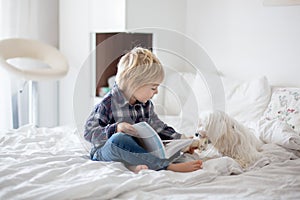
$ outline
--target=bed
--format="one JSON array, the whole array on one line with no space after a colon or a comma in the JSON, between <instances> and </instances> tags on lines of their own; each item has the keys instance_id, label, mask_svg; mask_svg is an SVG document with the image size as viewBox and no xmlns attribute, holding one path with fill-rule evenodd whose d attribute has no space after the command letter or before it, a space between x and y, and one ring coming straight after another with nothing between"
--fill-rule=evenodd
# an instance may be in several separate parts
<instances>
[{"instance_id":1,"label":"bed","mask_svg":"<svg viewBox=\"0 0 300 200\"><path fill-rule=\"evenodd\" d=\"M232 159L228 157L208 155L213 151L198 153L192 156L184 155L181 159L192 159L200 157L204 160L203 169L189 173L181 173L169 171L161 171L143 170L136 174L128 170L119 162L96 162L89 159L88 145L84 140L76 127L62 126L51 128L36 127L29 125L10 130L2 130L0 136L0 144L1 148L0 157L0 199L88 199L209 199L300 199L300 89L296 87L273 87L269 85L266 77L261 77L254 80L239 82L223 79L226 104L225 111L249 127L264 144L262 148L263 158L259 160L249 168L243 169ZM167 110L173 111L169 106L160 117L179 131L193 133L197 120L180 118L180 110L169 114ZM191 73L183 73L179 77L189 81L196 78ZM166 93L164 93L164 101L171 101ZM194 82L189 86L195 86L199 89L200 85ZM200 110L210 105L198 105Z\"/></svg>"}]
</instances>

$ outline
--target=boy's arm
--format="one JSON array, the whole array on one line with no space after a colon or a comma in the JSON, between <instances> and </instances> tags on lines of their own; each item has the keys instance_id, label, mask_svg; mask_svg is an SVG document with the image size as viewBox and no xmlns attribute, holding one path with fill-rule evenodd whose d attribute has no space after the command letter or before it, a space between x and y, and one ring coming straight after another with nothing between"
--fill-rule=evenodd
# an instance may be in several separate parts
<instances>
[{"instance_id":1,"label":"boy's arm","mask_svg":"<svg viewBox=\"0 0 300 200\"><path fill-rule=\"evenodd\" d=\"M162 140L169 140L176 139L180 139L182 134L178 133L171 127L166 124L162 121L161 121L157 115L154 110L154 106L153 106L152 102L150 102L149 109L149 120L148 122L151 126L159 135Z\"/></svg>"},{"instance_id":2,"label":"boy's arm","mask_svg":"<svg viewBox=\"0 0 300 200\"><path fill-rule=\"evenodd\" d=\"M103 145L107 139L113 135L117 130L117 123L111 123L112 120L111 113L110 109L104 105L100 103L95 108L90 115L87 120L84 128L84 138L91 143L96 146Z\"/></svg>"}]
</instances>

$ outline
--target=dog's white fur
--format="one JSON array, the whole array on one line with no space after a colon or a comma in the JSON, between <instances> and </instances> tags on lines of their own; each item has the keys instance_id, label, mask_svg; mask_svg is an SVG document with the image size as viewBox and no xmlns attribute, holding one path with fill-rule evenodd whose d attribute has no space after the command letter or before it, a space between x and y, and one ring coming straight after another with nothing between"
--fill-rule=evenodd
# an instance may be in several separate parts
<instances>
[{"instance_id":1,"label":"dog's white fur","mask_svg":"<svg viewBox=\"0 0 300 200\"><path fill-rule=\"evenodd\" d=\"M222 155L230 157L234 159L244 168L248 167L259 159L261 155L259 151L262 144L249 129L224 112L222 111L207 111L200 114L198 129L202 131L204 130L206 131L206 135L213 145Z\"/></svg>"}]
</instances>

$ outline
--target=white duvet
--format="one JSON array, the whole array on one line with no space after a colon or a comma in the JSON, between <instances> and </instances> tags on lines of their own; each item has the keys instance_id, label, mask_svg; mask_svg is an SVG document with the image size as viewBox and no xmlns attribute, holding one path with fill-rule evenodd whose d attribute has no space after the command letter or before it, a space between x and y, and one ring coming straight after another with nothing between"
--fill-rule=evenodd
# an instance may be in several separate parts
<instances>
[{"instance_id":1,"label":"white duvet","mask_svg":"<svg viewBox=\"0 0 300 200\"><path fill-rule=\"evenodd\" d=\"M67 127L45 128L36 128L28 125L16 130L2 131L0 135L0 146L1 150L0 157L0 199L32 199L120 199L201 199L300 199L300 160L292 151L275 144L264 144L263 149L264 157L247 170L243 171L235 161L227 157L221 157L205 161L202 170L189 173L177 173L169 171L161 171L143 170L138 174L128 171L121 163L113 162L96 162L89 159L87 151L75 130Z\"/></svg>"}]
</instances>

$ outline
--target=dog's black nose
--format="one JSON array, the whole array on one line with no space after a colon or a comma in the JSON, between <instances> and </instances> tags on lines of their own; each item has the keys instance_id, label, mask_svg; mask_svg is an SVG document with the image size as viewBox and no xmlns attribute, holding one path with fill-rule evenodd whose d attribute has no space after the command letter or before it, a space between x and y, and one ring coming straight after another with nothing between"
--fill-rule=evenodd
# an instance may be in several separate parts
<instances>
[{"instance_id":1,"label":"dog's black nose","mask_svg":"<svg viewBox=\"0 0 300 200\"><path fill-rule=\"evenodd\" d=\"M195 133L195 136L198 137L199 137L199 133Z\"/></svg>"}]
</instances>

